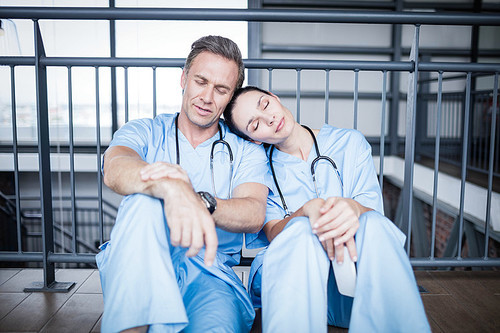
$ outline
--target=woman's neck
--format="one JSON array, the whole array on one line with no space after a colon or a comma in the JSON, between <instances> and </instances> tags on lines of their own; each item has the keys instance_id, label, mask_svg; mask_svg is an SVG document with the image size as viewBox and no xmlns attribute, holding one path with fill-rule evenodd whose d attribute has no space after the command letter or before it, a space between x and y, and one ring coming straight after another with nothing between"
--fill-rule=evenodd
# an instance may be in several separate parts
<instances>
[{"instance_id":1,"label":"woman's neck","mask_svg":"<svg viewBox=\"0 0 500 333\"><path fill-rule=\"evenodd\" d=\"M313 139L310 134L308 130L301 126L300 124L296 123L291 133L288 138L281 143L277 144L275 147L281 151L299 158L305 161L307 160L313 145Z\"/></svg>"}]
</instances>

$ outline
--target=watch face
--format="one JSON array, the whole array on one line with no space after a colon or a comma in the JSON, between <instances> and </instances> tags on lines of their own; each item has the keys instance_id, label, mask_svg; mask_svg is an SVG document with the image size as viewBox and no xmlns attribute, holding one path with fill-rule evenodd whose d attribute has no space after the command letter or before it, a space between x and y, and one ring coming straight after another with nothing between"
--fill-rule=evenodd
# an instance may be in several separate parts
<instances>
[{"instance_id":1,"label":"watch face","mask_svg":"<svg viewBox=\"0 0 500 333\"><path fill-rule=\"evenodd\" d=\"M209 193L208 192L204 192L200 191L202 192L198 192L200 196L205 203L207 207L207 208L211 214L215 211L217 203L216 199Z\"/></svg>"}]
</instances>

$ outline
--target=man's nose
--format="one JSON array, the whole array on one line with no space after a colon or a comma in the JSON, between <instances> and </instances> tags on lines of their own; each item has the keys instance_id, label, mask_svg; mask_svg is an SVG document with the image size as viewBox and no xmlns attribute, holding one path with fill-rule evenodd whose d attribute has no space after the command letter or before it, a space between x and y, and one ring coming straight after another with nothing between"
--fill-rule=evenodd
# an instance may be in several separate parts
<instances>
[{"instance_id":1,"label":"man's nose","mask_svg":"<svg viewBox=\"0 0 500 333\"><path fill-rule=\"evenodd\" d=\"M211 103L213 100L214 88L209 85L208 85L204 87L201 94L200 95L201 99L206 103Z\"/></svg>"}]
</instances>

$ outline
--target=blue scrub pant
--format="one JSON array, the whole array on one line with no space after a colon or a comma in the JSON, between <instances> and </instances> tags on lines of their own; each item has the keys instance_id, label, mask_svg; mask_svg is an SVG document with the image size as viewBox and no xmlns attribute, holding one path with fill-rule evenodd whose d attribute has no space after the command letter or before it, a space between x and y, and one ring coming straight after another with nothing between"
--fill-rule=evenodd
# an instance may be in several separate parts
<instances>
[{"instance_id":1,"label":"blue scrub pant","mask_svg":"<svg viewBox=\"0 0 500 333\"><path fill-rule=\"evenodd\" d=\"M316 235L312 233L309 220L304 217L294 218L272 242L263 256L263 264L259 267L259 260L254 261L250 278L252 300L261 293L263 332L327 332L327 324L342 327L349 327L349 332L431 332L410 263L403 247L405 237L393 223L382 215L371 210L360 217L360 227L355 235L358 254L357 269L357 280L354 298L341 295L338 290L330 261Z\"/></svg>"},{"instance_id":2,"label":"blue scrub pant","mask_svg":"<svg viewBox=\"0 0 500 333\"><path fill-rule=\"evenodd\" d=\"M149 325L149 332L237 332L248 332L251 328L255 314L249 298L241 282L232 269L225 263L231 257L218 252L213 267L206 267L203 263L204 250L197 256L189 259L185 255L186 249L171 246L169 239L169 231L164 214L162 201L139 193L125 197L120 207L110 240L96 257L99 268L104 299L104 311L102 319L102 332L116 332L133 327Z\"/></svg>"}]
</instances>

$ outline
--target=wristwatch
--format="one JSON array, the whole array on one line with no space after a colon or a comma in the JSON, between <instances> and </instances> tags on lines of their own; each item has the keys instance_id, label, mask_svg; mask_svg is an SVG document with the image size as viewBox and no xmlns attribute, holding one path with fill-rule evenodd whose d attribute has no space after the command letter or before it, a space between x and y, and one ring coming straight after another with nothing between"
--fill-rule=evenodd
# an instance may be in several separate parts
<instances>
[{"instance_id":1,"label":"wristwatch","mask_svg":"<svg viewBox=\"0 0 500 333\"><path fill-rule=\"evenodd\" d=\"M217 202L215 198L209 193L207 192L201 191L197 193L201 196L200 197L206 206L211 215L215 211L217 206Z\"/></svg>"}]
</instances>

